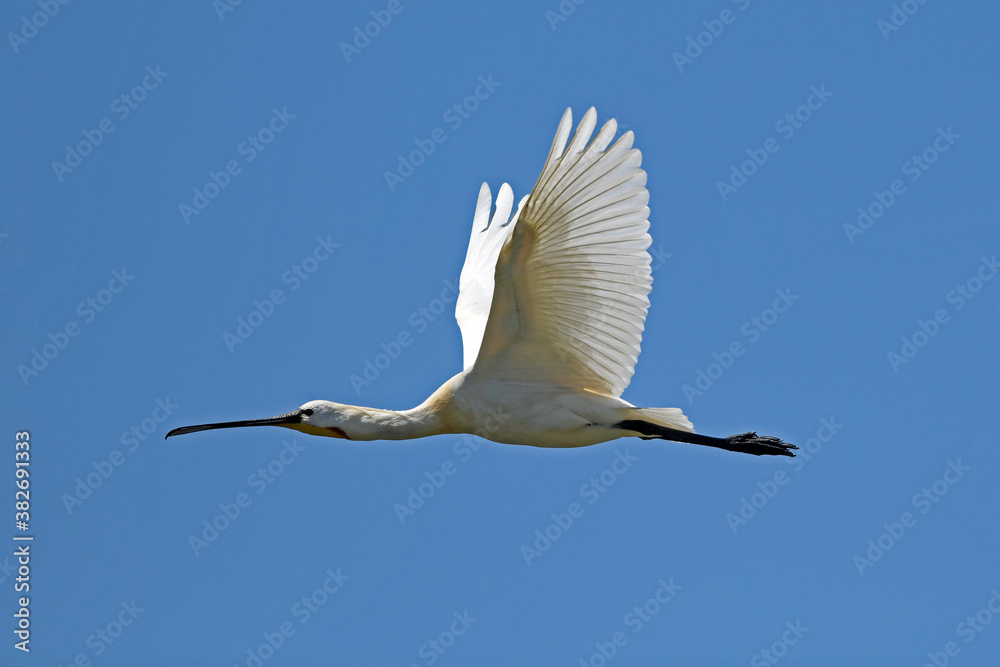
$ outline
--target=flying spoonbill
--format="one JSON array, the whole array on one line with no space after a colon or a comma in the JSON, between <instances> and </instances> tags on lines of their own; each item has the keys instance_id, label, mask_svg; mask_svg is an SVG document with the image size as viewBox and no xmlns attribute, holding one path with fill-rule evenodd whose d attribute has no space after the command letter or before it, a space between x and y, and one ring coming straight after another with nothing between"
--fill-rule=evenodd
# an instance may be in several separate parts
<instances>
[{"instance_id":1,"label":"flying spoonbill","mask_svg":"<svg viewBox=\"0 0 1000 667\"><path fill-rule=\"evenodd\" d=\"M474 433L496 442L547 447L578 447L630 436L704 445L748 454L793 456L794 445L752 432L721 438L698 434L680 408L639 408L622 399L638 358L652 283L646 178L631 130L611 144L618 125L612 118L594 135L596 111L588 109L570 140L572 113L566 109L535 188L513 209L513 192L508 184L501 185L494 208L490 188L484 183L480 190L455 310L464 345L464 367L416 408L400 411L347 405L321 400L311 401L290 413L268 418L178 427L165 437L212 429L255 426L281 426L309 434L363 441L410 439L439 434Z\"/></svg>"}]
</instances>

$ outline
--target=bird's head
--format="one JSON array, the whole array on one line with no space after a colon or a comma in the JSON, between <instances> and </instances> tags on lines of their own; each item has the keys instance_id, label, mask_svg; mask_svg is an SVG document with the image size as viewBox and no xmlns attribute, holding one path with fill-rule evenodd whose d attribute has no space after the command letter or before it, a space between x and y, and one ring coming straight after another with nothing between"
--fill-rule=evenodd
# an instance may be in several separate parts
<instances>
[{"instance_id":1,"label":"bird's head","mask_svg":"<svg viewBox=\"0 0 1000 667\"><path fill-rule=\"evenodd\" d=\"M344 429L356 409L350 406L323 400L314 400L303 405L296 411L300 417L300 422L296 424L290 424L289 427L309 434L350 439Z\"/></svg>"},{"instance_id":2,"label":"bird's head","mask_svg":"<svg viewBox=\"0 0 1000 667\"><path fill-rule=\"evenodd\" d=\"M307 434L350 439L344 429L351 416L351 407L329 401L315 400L305 404L298 409L281 415L267 418L187 426L171 430L165 437L215 429L259 426L279 426L296 430Z\"/></svg>"}]
</instances>

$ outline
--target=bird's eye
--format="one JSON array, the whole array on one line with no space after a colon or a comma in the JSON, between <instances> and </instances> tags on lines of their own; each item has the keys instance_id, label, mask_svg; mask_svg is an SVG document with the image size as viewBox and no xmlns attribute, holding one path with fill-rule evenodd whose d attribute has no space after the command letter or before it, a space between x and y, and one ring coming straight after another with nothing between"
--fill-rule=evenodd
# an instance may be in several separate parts
<instances>
[{"instance_id":1,"label":"bird's eye","mask_svg":"<svg viewBox=\"0 0 1000 667\"><path fill-rule=\"evenodd\" d=\"M315 410L311 409L306 409L302 411L302 414L306 416L312 416Z\"/></svg>"}]
</instances>

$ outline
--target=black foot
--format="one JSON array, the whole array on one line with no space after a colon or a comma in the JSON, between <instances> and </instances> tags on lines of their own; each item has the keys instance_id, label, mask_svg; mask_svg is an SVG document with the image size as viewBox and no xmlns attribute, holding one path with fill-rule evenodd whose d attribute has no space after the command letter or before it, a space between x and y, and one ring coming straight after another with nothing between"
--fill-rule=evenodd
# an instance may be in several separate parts
<instances>
[{"instance_id":1,"label":"black foot","mask_svg":"<svg viewBox=\"0 0 1000 667\"><path fill-rule=\"evenodd\" d=\"M798 449L795 445L783 442L780 438L765 436L758 436L755 431L726 437L727 450L757 455L780 455L794 457L795 455L791 450Z\"/></svg>"}]
</instances>

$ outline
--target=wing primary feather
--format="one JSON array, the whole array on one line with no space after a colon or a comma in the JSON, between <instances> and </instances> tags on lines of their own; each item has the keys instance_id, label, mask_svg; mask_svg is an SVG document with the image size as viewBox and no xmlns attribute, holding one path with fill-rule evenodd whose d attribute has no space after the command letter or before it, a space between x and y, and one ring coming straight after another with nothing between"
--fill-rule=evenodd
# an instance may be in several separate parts
<instances>
[{"instance_id":1,"label":"wing primary feather","mask_svg":"<svg viewBox=\"0 0 1000 667\"><path fill-rule=\"evenodd\" d=\"M501 229L512 207L513 195L507 185L498 193L496 211L488 223L488 237L476 250L478 283L487 284L492 296L488 319L475 349L483 351L474 361L473 371L512 385L560 384L618 397L630 382L639 353L652 283L646 180L641 152L633 147L634 133L626 132L614 141L618 126L613 118L597 130L597 111L590 107L572 133L572 113L569 109L562 115L549 152L532 193L521 200L507 227ZM488 281L482 272L483 258L493 258L496 267ZM465 268L459 309L472 299L465 299ZM477 207L476 221L482 221Z\"/></svg>"}]
</instances>

